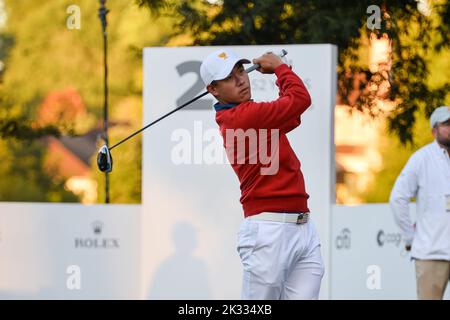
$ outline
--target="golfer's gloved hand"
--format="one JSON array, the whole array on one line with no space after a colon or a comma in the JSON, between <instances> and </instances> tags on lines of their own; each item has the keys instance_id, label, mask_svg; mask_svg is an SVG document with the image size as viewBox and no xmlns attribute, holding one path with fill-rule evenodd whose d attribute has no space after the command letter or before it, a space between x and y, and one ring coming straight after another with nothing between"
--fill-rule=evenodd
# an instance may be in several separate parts
<instances>
[{"instance_id":1,"label":"golfer's gloved hand","mask_svg":"<svg viewBox=\"0 0 450 320\"><path fill-rule=\"evenodd\" d=\"M252 61L254 64L258 64L261 66L255 70L257 70L262 73L267 74L272 74L277 67L284 63L279 56L278 56L273 53L269 52L270 53L266 53Z\"/></svg>"}]
</instances>

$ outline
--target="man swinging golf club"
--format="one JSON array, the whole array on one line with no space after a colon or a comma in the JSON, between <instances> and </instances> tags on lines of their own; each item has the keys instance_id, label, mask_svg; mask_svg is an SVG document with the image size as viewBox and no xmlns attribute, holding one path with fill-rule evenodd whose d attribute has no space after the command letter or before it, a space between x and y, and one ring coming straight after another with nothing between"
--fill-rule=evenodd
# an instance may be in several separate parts
<instances>
[{"instance_id":1,"label":"man swinging golf club","mask_svg":"<svg viewBox=\"0 0 450 320\"><path fill-rule=\"evenodd\" d=\"M200 69L201 76L208 90L218 101L214 106L216 113L216 121L220 128L229 161L240 182L242 204L245 218L239 230L237 248L244 268L242 292L242 299L317 299L324 270L320 249L320 241L314 225L309 219L308 199L299 160L290 145L286 134L300 125L300 115L311 105L311 98L301 79L276 55L272 53L265 54L252 61L261 73L276 75L279 89L279 98L271 102L254 102L251 98L251 89L248 75L243 66L251 61L239 57L227 48L213 52L204 59ZM271 150L270 159L277 162L276 166L261 160L267 158L267 149ZM261 146L271 146L265 149Z\"/></svg>"},{"instance_id":2,"label":"man swinging golf club","mask_svg":"<svg viewBox=\"0 0 450 320\"><path fill-rule=\"evenodd\" d=\"M219 50L208 56L201 65L201 76L208 90L159 118L110 147L104 146L99 150L97 162L100 171L112 172L112 159L110 151L139 133L209 93L213 94L219 102L215 105L217 122L220 127L229 160L241 183L241 200L246 218L241 225L238 242L238 249L244 268L242 299L317 299L323 274L323 266L320 250L320 241L314 225L309 221L308 196L305 189L303 176L300 170L300 163L288 142L286 134L300 125L300 116L310 105L310 96L299 77L274 54L266 54L252 62L256 64L244 71L243 64L251 61L239 57L229 50ZM276 73L280 96L278 100L270 102L256 103L251 100L251 90L247 73L256 69L263 73ZM271 151L270 160L278 162L276 166L261 160L266 156L262 146L268 146ZM257 146L245 143L246 135L256 132L258 137ZM238 140L237 150L232 149L234 140ZM227 142L227 133L232 137ZM287 53L283 50L281 57ZM243 145L244 151L238 148Z\"/></svg>"},{"instance_id":3,"label":"man swinging golf club","mask_svg":"<svg viewBox=\"0 0 450 320\"><path fill-rule=\"evenodd\" d=\"M142 128L134 132L117 143L110 147L104 145L99 149L97 157L97 164L100 171L108 173L112 172L113 166L113 159L111 155L111 150L117 147L130 139L150 127L154 125L176 112L198 100L210 92L206 91L172 110L164 115L153 121ZM258 65L253 65L244 71L250 73L260 66ZM288 51L282 50L279 57L284 57Z\"/></svg>"}]
</instances>

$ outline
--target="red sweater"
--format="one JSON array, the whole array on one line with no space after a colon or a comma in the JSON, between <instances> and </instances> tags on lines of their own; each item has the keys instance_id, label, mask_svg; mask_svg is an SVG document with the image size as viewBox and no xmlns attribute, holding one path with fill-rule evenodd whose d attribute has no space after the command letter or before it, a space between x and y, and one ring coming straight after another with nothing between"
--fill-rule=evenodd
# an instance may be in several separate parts
<instances>
[{"instance_id":1,"label":"red sweater","mask_svg":"<svg viewBox=\"0 0 450 320\"><path fill-rule=\"evenodd\" d=\"M292 149L286 136L288 132L300 125L300 115L311 105L311 98L302 81L287 65L283 64L274 70L277 77L276 84L279 88L279 98L271 102L257 102L249 101L234 105L216 104L216 120L220 128L229 161L238 177L240 182L241 196L240 201L243 206L245 217L264 212L309 212L307 200L310 196L306 193L304 180L300 167L300 162ZM273 146L278 152L271 152ZM257 140L257 145L250 143Z\"/></svg>"}]
</instances>

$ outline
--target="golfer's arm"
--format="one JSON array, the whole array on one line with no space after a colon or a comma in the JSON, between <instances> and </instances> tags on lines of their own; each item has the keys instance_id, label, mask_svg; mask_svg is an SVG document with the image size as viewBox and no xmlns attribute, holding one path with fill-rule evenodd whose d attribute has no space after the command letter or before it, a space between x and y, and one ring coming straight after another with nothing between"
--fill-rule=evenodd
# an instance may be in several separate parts
<instances>
[{"instance_id":1,"label":"golfer's arm","mask_svg":"<svg viewBox=\"0 0 450 320\"><path fill-rule=\"evenodd\" d=\"M280 127L280 130L286 133L290 132L291 131L300 125L301 121L300 116L290 119L284 124ZM282 85L282 74L278 75L279 77L276 82L276 83L279 88L279 96L281 97L285 95L287 90L289 89L289 85ZM306 88L301 79L294 73L294 74L298 79L300 86L297 90L299 90L301 94L301 95L305 97L305 100L308 99L310 100L310 96L309 93Z\"/></svg>"},{"instance_id":2,"label":"golfer's arm","mask_svg":"<svg viewBox=\"0 0 450 320\"><path fill-rule=\"evenodd\" d=\"M303 82L298 75L294 73L290 67L285 64L283 64L274 70L277 77L276 84L279 88L279 97L291 96L304 108L304 112L311 104L311 98L308 91Z\"/></svg>"},{"instance_id":3,"label":"golfer's arm","mask_svg":"<svg viewBox=\"0 0 450 320\"><path fill-rule=\"evenodd\" d=\"M287 133L291 131L300 125L301 121L300 117L298 117L290 120L280 127L281 128L279 129L285 133Z\"/></svg>"},{"instance_id":4,"label":"golfer's arm","mask_svg":"<svg viewBox=\"0 0 450 320\"><path fill-rule=\"evenodd\" d=\"M409 212L409 204L412 198L416 196L418 187L417 165L418 167L417 159L411 158L397 179L391 192L389 203L394 216L395 221L404 236L407 245L411 245L414 235L414 227Z\"/></svg>"},{"instance_id":5,"label":"golfer's arm","mask_svg":"<svg viewBox=\"0 0 450 320\"><path fill-rule=\"evenodd\" d=\"M300 115L311 105L311 99L309 94L299 77L289 69L291 68L284 64L275 69L275 73L278 77L277 84L280 89L281 96L276 100L269 102L256 102L250 101L241 110L238 117L236 117L236 127L244 129L250 128L259 129L259 128L270 129L291 130L300 123Z\"/></svg>"}]
</instances>

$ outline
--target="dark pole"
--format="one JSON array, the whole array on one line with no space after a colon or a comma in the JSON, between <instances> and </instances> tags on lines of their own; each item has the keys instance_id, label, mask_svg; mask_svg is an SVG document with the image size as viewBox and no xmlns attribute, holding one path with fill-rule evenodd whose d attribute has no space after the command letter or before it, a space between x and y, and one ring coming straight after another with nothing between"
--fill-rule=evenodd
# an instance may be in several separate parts
<instances>
[{"instance_id":1,"label":"dark pole","mask_svg":"<svg viewBox=\"0 0 450 320\"><path fill-rule=\"evenodd\" d=\"M105 6L106 0L100 0L100 7L98 13L98 15L101 21L102 27L103 35L104 73L104 125L103 129L104 129L103 137L105 145L108 147L108 81L107 83L108 75L107 52L107 31L106 33L107 23L106 16L109 11ZM109 203L109 173L105 171L105 203Z\"/></svg>"}]
</instances>

